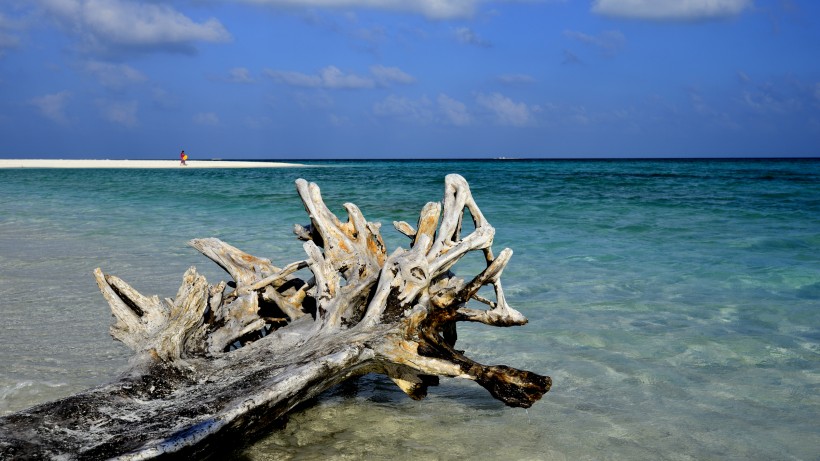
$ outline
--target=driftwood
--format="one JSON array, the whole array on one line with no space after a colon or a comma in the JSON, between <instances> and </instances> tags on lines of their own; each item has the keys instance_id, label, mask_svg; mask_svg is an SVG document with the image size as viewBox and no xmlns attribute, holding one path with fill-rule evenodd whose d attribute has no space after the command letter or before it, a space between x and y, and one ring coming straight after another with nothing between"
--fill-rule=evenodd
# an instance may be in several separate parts
<instances>
[{"instance_id":1,"label":"driftwood","mask_svg":"<svg viewBox=\"0 0 820 461\"><path fill-rule=\"evenodd\" d=\"M527 319L507 304L499 277L513 253L507 248L495 256L491 248L495 230L484 218L461 175L447 175L443 202L424 205L416 228L402 221L393 225L412 240L409 250L399 248L389 255L380 235L380 224L367 222L355 204L344 204L350 219L343 223L324 205L318 186L300 179L295 183L311 223L293 228L308 257L280 268L213 238L192 240L190 244L229 273L233 282L211 285L192 267L184 275L182 285L173 300L143 296L117 277L95 270L96 280L115 317L110 334L137 352L131 367L118 381L0 418L0 459L143 459L171 456L203 458L224 447L241 447L277 425L296 406L347 379L368 373L387 374L410 398L421 399L440 376L472 379L511 407L529 407L550 389L551 378L505 366L487 366L475 362L456 349L456 322L468 321L497 326L524 325ZM482 250L487 268L467 282L454 276L451 267L468 252ZM465 208L476 228L462 237ZM485 284L494 287L495 301L486 298L477 292ZM486 309L467 307L471 299L488 305ZM313 275L306 281L296 276L305 268Z\"/></svg>"}]
</instances>

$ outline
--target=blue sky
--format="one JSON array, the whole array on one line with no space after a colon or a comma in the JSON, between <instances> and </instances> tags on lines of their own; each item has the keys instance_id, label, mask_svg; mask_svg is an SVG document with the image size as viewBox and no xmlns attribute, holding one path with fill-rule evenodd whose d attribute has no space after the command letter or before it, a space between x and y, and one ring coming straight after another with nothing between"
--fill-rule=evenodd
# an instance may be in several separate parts
<instances>
[{"instance_id":1,"label":"blue sky","mask_svg":"<svg viewBox=\"0 0 820 461\"><path fill-rule=\"evenodd\" d=\"M3 0L0 4L0 158L175 158L181 148L196 158L254 159L389 158L819 156L820 152L820 2L807 0L146 0Z\"/></svg>"}]
</instances>

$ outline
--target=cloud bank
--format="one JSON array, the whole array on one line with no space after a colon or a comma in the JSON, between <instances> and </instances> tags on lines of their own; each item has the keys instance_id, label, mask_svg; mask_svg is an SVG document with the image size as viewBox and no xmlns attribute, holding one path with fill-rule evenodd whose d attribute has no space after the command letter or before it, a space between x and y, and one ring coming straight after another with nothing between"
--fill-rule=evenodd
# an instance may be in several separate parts
<instances>
[{"instance_id":1,"label":"cloud bank","mask_svg":"<svg viewBox=\"0 0 820 461\"><path fill-rule=\"evenodd\" d=\"M170 51L191 51L195 42L225 42L231 40L231 35L217 19L212 18L202 22L195 21L166 4L140 2L129 0L39 0L40 5L45 12L63 26L64 30L77 38L88 51L101 51L116 48L131 48L164 49Z\"/></svg>"},{"instance_id":2,"label":"cloud bank","mask_svg":"<svg viewBox=\"0 0 820 461\"><path fill-rule=\"evenodd\" d=\"M138 109L138 101L109 101L99 100L97 103L102 117L110 122L130 128L136 127L138 123L137 113Z\"/></svg>"},{"instance_id":3,"label":"cloud bank","mask_svg":"<svg viewBox=\"0 0 820 461\"><path fill-rule=\"evenodd\" d=\"M440 94L437 99L440 110L447 121L456 126L468 126L471 122L471 117L465 104L450 97L445 94Z\"/></svg>"},{"instance_id":4,"label":"cloud bank","mask_svg":"<svg viewBox=\"0 0 820 461\"><path fill-rule=\"evenodd\" d=\"M384 100L377 102L373 105L373 113L378 116L387 117L403 118L415 121L421 123L431 123L434 119L431 101L425 97L418 100L414 100L403 96L389 95Z\"/></svg>"},{"instance_id":5,"label":"cloud bank","mask_svg":"<svg viewBox=\"0 0 820 461\"><path fill-rule=\"evenodd\" d=\"M142 83L148 80L144 74L130 66L125 64L115 64L98 61L90 61L85 63L84 67L87 72L95 76L102 85L113 90L121 90L132 84Z\"/></svg>"},{"instance_id":6,"label":"cloud bank","mask_svg":"<svg viewBox=\"0 0 820 461\"><path fill-rule=\"evenodd\" d=\"M605 31L598 35L594 36L575 31L565 30L564 36L584 44L598 49L604 56L611 57L616 55L624 46L626 39L622 33L616 30L612 31Z\"/></svg>"},{"instance_id":7,"label":"cloud bank","mask_svg":"<svg viewBox=\"0 0 820 461\"><path fill-rule=\"evenodd\" d=\"M266 69L264 73L276 82L291 86L310 88L343 89L354 89L371 88L375 86L375 81L369 78L363 77L353 74L346 74L338 68L331 65L320 70L318 74L314 75L291 71L285 71Z\"/></svg>"},{"instance_id":8,"label":"cloud bank","mask_svg":"<svg viewBox=\"0 0 820 461\"><path fill-rule=\"evenodd\" d=\"M533 120L532 115L533 111L538 109L530 107L526 104L521 102L516 102L505 96L498 93L486 94L481 93L476 96L477 103L494 114L498 122L503 125L514 126L524 126L530 124Z\"/></svg>"},{"instance_id":9,"label":"cloud bank","mask_svg":"<svg viewBox=\"0 0 820 461\"><path fill-rule=\"evenodd\" d=\"M0 11L0 58L4 55L6 50L18 47L20 43L20 39L15 34L15 24L10 20Z\"/></svg>"},{"instance_id":10,"label":"cloud bank","mask_svg":"<svg viewBox=\"0 0 820 461\"><path fill-rule=\"evenodd\" d=\"M431 19L448 19L469 17L473 15L479 0L235 0L243 3L281 7L336 8L361 8L378 9L421 14Z\"/></svg>"},{"instance_id":11,"label":"cloud bank","mask_svg":"<svg viewBox=\"0 0 820 461\"><path fill-rule=\"evenodd\" d=\"M375 65L370 68L371 76L361 76L351 73L346 73L335 66L331 65L322 69L316 74L307 74L299 72L267 69L263 71L264 74L278 83L296 87L334 89L362 89L373 88L378 85L387 86L394 84L412 84L417 80L397 67L390 67Z\"/></svg>"},{"instance_id":12,"label":"cloud bank","mask_svg":"<svg viewBox=\"0 0 820 461\"><path fill-rule=\"evenodd\" d=\"M254 79L251 75L250 70L244 67L236 67L229 70L227 78L225 80L232 83L242 83L240 84L254 83Z\"/></svg>"},{"instance_id":13,"label":"cloud bank","mask_svg":"<svg viewBox=\"0 0 820 461\"><path fill-rule=\"evenodd\" d=\"M69 119L66 113L66 107L73 94L68 91L62 91L57 93L43 95L32 99L28 102L37 108L43 116L59 124L64 125L69 123Z\"/></svg>"},{"instance_id":14,"label":"cloud bank","mask_svg":"<svg viewBox=\"0 0 820 461\"><path fill-rule=\"evenodd\" d=\"M488 48L492 47L492 43L489 41L484 39L479 36L471 29L467 27L460 27L454 30L455 37L458 42L464 44L471 45L483 48Z\"/></svg>"},{"instance_id":15,"label":"cloud bank","mask_svg":"<svg viewBox=\"0 0 820 461\"><path fill-rule=\"evenodd\" d=\"M220 120L217 114L213 112L201 112L203 113L198 113L193 116L193 122L199 125L212 126L217 126L220 124Z\"/></svg>"},{"instance_id":16,"label":"cloud bank","mask_svg":"<svg viewBox=\"0 0 820 461\"><path fill-rule=\"evenodd\" d=\"M662 20L696 20L722 18L738 15L752 4L752 0L595 0L592 7L594 13L610 16L639 19Z\"/></svg>"}]
</instances>

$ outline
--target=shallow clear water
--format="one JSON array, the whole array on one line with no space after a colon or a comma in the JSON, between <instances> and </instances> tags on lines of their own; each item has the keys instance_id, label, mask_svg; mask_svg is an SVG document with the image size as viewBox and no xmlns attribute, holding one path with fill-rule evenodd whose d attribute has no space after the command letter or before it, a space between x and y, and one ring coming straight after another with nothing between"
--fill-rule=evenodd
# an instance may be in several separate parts
<instances>
[{"instance_id":1,"label":"shallow clear water","mask_svg":"<svg viewBox=\"0 0 820 461\"><path fill-rule=\"evenodd\" d=\"M478 362L509 365L551 375L554 388L529 411L504 407L474 383L446 379L421 403L407 399L389 380L372 375L326 393L315 404L293 415L287 427L249 448L244 455L253 460L374 459L708 459L819 459L820 443L820 161L443 161L439 162L321 162L309 168L233 170L0 170L0 415L111 380L126 366L130 352L107 335L110 314L90 272L96 267L123 278L145 294L174 295L185 269L193 264L214 283L225 278L219 269L185 244L190 238L214 236L281 265L301 258L301 244L291 236L291 225L308 222L292 183L298 176L318 183L330 208L343 216L342 202L357 203L369 220L383 222L382 232L391 250L407 241L391 228L393 219L415 223L423 203L442 199L445 174L460 173L469 181L479 207L496 229L495 249L509 247L516 251L502 278L510 302L531 320L525 327L507 329L460 325L459 346ZM466 277L476 273L482 262L477 257L457 267Z\"/></svg>"}]
</instances>

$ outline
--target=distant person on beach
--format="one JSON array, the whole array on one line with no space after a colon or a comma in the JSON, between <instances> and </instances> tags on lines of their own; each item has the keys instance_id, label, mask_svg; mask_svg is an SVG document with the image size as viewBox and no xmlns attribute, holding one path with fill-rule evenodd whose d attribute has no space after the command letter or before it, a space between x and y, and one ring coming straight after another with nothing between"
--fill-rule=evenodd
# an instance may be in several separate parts
<instances>
[{"instance_id":1,"label":"distant person on beach","mask_svg":"<svg viewBox=\"0 0 820 461\"><path fill-rule=\"evenodd\" d=\"M180 165L185 166L187 165L186 161L188 158L187 153L186 155L183 149L180 154Z\"/></svg>"}]
</instances>

